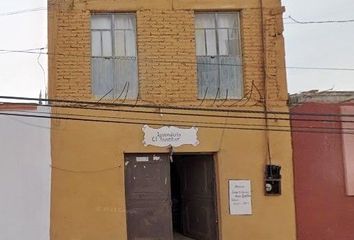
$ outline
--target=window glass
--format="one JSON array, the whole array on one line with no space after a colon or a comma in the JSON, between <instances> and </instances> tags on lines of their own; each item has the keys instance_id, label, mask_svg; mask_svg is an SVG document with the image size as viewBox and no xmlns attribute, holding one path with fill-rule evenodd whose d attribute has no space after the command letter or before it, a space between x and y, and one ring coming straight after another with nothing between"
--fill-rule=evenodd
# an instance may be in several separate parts
<instances>
[{"instance_id":1,"label":"window glass","mask_svg":"<svg viewBox=\"0 0 354 240\"><path fill-rule=\"evenodd\" d=\"M115 54L117 57L121 56L125 56L125 43L124 30L116 30L115 33Z\"/></svg>"},{"instance_id":2,"label":"window glass","mask_svg":"<svg viewBox=\"0 0 354 240\"><path fill-rule=\"evenodd\" d=\"M196 50L197 56L202 56L206 55L205 40L205 34L204 30L196 30Z\"/></svg>"},{"instance_id":3,"label":"window glass","mask_svg":"<svg viewBox=\"0 0 354 240\"><path fill-rule=\"evenodd\" d=\"M109 31L103 31L101 32L102 36L102 56L107 57L112 56L112 41L111 32Z\"/></svg>"},{"instance_id":4,"label":"window glass","mask_svg":"<svg viewBox=\"0 0 354 240\"><path fill-rule=\"evenodd\" d=\"M136 45L135 32L133 31L127 30L125 33L126 41L125 39L126 45L126 56L130 56L131 57L136 56Z\"/></svg>"},{"instance_id":5,"label":"window glass","mask_svg":"<svg viewBox=\"0 0 354 240\"><path fill-rule=\"evenodd\" d=\"M229 37L229 55L234 56L239 56L241 55L240 46L240 41L238 33L236 30L230 30L228 31Z\"/></svg>"},{"instance_id":6,"label":"window glass","mask_svg":"<svg viewBox=\"0 0 354 240\"><path fill-rule=\"evenodd\" d=\"M209 56L215 56L217 55L216 42L216 31L214 30L207 29L206 32L206 36L207 54Z\"/></svg>"},{"instance_id":7,"label":"window glass","mask_svg":"<svg viewBox=\"0 0 354 240\"><path fill-rule=\"evenodd\" d=\"M228 55L229 53L229 42L228 33L228 29L219 29L218 32L218 36L219 50L219 54L222 55Z\"/></svg>"},{"instance_id":8,"label":"window glass","mask_svg":"<svg viewBox=\"0 0 354 240\"><path fill-rule=\"evenodd\" d=\"M234 14L217 14L217 27L220 28L235 28L236 26L236 15Z\"/></svg>"},{"instance_id":9,"label":"window glass","mask_svg":"<svg viewBox=\"0 0 354 240\"><path fill-rule=\"evenodd\" d=\"M215 21L214 14L207 14L203 13L201 14L197 14L195 17L195 25L197 29L200 28L215 28Z\"/></svg>"},{"instance_id":10,"label":"window glass","mask_svg":"<svg viewBox=\"0 0 354 240\"><path fill-rule=\"evenodd\" d=\"M135 16L130 14L122 14L120 15L116 15L115 18L115 29L126 30L131 30L135 29Z\"/></svg>"},{"instance_id":11,"label":"window glass","mask_svg":"<svg viewBox=\"0 0 354 240\"><path fill-rule=\"evenodd\" d=\"M109 15L93 15L91 18L91 29L105 29L107 30L111 29L111 16Z\"/></svg>"},{"instance_id":12,"label":"window glass","mask_svg":"<svg viewBox=\"0 0 354 240\"><path fill-rule=\"evenodd\" d=\"M99 31L92 31L91 36L91 44L92 52L92 56L101 56L101 35Z\"/></svg>"},{"instance_id":13,"label":"window glass","mask_svg":"<svg viewBox=\"0 0 354 240\"><path fill-rule=\"evenodd\" d=\"M216 99L229 98L237 99L242 97L243 91L242 73L241 50L241 46L239 34L239 13L228 13L216 12L214 13L204 13L196 14L195 19L195 30L197 65L198 87L199 98Z\"/></svg>"},{"instance_id":14,"label":"window glass","mask_svg":"<svg viewBox=\"0 0 354 240\"><path fill-rule=\"evenodd\" d=\"M92 92L94 96L99 97L105 96L105 98L117 98L123 96L129 99L135 99L138 95L138 74L136 52L136 35L135 26L136 24L135 15L131 14L96 14L91 17L91 49L92 53L91 66ZM132 58L126 58L127 55Z\"/></svg>"}]
</instances>

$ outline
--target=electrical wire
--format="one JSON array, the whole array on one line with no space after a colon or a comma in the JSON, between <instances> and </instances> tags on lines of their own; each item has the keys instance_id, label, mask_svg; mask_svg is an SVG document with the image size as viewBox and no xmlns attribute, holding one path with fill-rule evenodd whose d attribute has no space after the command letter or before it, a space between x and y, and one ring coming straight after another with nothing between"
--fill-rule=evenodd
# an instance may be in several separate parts
<instances>
[{"instance_id":1,"label":"electrical wire","mask_svg":"<svg viewBox=\"0 0 354 240\"><path fill-rule=\"evenodd\" d=\"M236 64L214 63L199 63L196 61L176 61L148 58L144 59L149 61L148 62L166 63L177 64L182 64L205 65L210 65L225 66L254 67L259 68L262 67L256 64ZM338 67L313 67L293 66L285 66L284 68L288 69L301 70L313 70L334 71L354 71L354 68ZM4 49L0 49L0 54L9 53L16 53L35 54L39 54L39 52L38 51L16 50ZM50 56L83 57L92 57L91 55L87 55L71 54L58 53L42 52L42 54L45 54ZM93 57L93 58L116 59L116 57ZM141 62L142 58L140 58Z\"/></svg>"},{"instance_id":2,"label":"electrical wire","mask_svg":"<svg viewBox=\"0 0 354 240\"><path fill-rule=\"evenodd\" d=\"M202 113L197 114L191 113L169 112L163 112L164 115L180 116L185 117L185 116L196 117L220 118L224 118L243 119L264 120L266 117L262 116L258 116L240 115L239 116L231 115L233 116L227 115L201 114ZM61 105L47 105L48 107L59 108L68 108L73 109L71 108L90 110L117 112L137 113L146 114L161 114L161 112L152 111L119 109L105 108L85 107L66 105L67 106ZM270 120L279 121L287 121L308 122L312 122L335 123L354 123L354 121L348 120L325 119L321 119L317 118L313 119L307 118L300 118L278 117L268 117L266 118ZM40 106L45 106L44 104Z\"/></svg>"},{"instance_id":3,"label":"electrical wire","mask_svg":"<svg viewBox=\"0 0 354 240\"><path fill-rule=\"evenodd\" d=\"M175 110L194 111L211 112L226 113L230 112L231 113L259 114L265 114L265 113L277 115L284 115L303 116L322 117L320 116L333 117L354 117L354 114L348 114L326 113L316 113L312 112L304 113L297 112L277 111L252 110L232 109L227 109L223 108L217 109L218 108L192 107L184 107L168 105L153 105L142 104L138 105L126 103L115 103L103 102L89 101L69 100L49 98L32 98L28 97L6 96L0 96L0 99L15 100L34 101L38 102L41 100L47 102L56 103L75 104L79 108L88 109L88 105L94 106L107 107L125 107L134 108L138 107L141 108L156 109L156 108L160 109ZM99 108L96 110L104 110L103 108ZM221 117L223 116L218 114L217 117ZM200 116L200 114L195 114L196 116ZM206 116L212 116L210 115L203 115ZM84 105L83 107L79 105ZM109 110L114 110L113 108ZM163 114L168 114L167 112Z\"/></svg>"},{"instance_id":4,"label":"electrical wire","mask_svg":"<svg viewBox=\"0 0 354 240\"><path fill-rule=\"evenodd\" d=\"M31 117L55 119L79 121L91 122L108 123L119 123L123 124L144 125L160 126L163 125L172 125L180 127L190 127L197 126L202 128L223 129L246 130L272 131L285 132L321 133L348 134L354 134L354 128L343 128L321 127L304 126L296 127L273 125L268 125L273 128L267 128L263 125L257 124L238 124L228 123L226 127L225 124L221 123L199 122L178 120L165 120L140 118L114 117L110 116L94 115L87 115L60 113L61 114L56 113L38 112L32 113L34 112L21 111L25 113L21 114L17 111L13 113L9 112L0 112L0 115L10 116ZM288 129L279 129L280 127L284 127ZM342 131L344 130L351 130L349 131ZM354 121L350 122L354 123Z\"/></svg>"},{"instance_id":5,"label":"electrical wire","mask_svg":"<svg viewBox=\"0 0 354 240\"><path fill-rule=\"evenodd\" d=\"M340 20L330 20L314 21L304 21L298 20L289 15L287 18L283 18L285 19L289 19L293 21L292 23L299 24L303 24L301 25L308 24L323 24L344 23L354 23L354 19ZM290 23L284 23L287 24L292 24Z\"/></svg>"},{"instance_id":6,"label":"electrical wire","mask_svg":"<svg viewBox=\"0 0 354 240\"><path fill-rule=\"evenodd\" d=\"M36 7L38 8L25 9L16 11L6 12L0 13L0 17L3 16L8 16L20 14L34 12L43 11L48 9L45 7Z\"/></svg>"},{"instance_id":7,"label":"electrical wire","mask_svg":"<svg viewBox=\"0 0 354 240\"><path fill-rule=\"evenodd\" d=\"M210 125L214 126L215 125L243 126L252 127L267 127L263 124L238 123L228 123L214 122L196 121L188 120L190 121L176 119L170 120L156 119L136 117L118 117L114 116L96 115L79 114L63 113L57 114L59 113L52 113L51 116L80 117L84 117L108 119L132 120L140 121L144 121L163 122L164 125L167 121L171 126L175 123L183 123L188 125L195 126L199 124ZM305 129L331 130L350 130L354 131L354 128L345 127L345 128L320 127L307 126L296 127L296 128ZM290 127L288 124L287 126L281 125L275 125L269 124L270 127L281 128L285 128L289 129ZM45 114L49 115L49 112L44 112L36 111L35 114ZM34 113L31 111L16 111L16 113ZM225 116L226 120L229 116ZM354 123L354 121L350 122Z\"/></svg>"}]
</instances>

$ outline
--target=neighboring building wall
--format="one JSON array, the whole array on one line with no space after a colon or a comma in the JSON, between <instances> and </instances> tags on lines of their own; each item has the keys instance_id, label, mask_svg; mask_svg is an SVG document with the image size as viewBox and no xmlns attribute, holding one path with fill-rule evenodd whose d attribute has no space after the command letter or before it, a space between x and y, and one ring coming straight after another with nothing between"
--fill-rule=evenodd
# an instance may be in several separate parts
<instances>
[{"instance_id":1,"label":"neighboring building wall","mask_svg":"<svg viewBox=\"0 0 354 240\"><path fill-rule=\"evenodd\" d=\"M346 192L348 196L354 196L354 147L353 149L354 143L354 134L343 134L342 136L343 148L343 156L344 160L345 176ZM340 107L340 112L342 115L341 117L343 130L344 129L354 129L354 125L353 118L351 117L346 117L354 114L354 104L347 106L344 105Z\"/></svg>"},{"instance_id":2,"label":"neighboring building wall","mask_svg":"<svg viewBox=\"0 0 354 240\"><path fill-rule=\"evenodd\" d=\"M23 239L30 240L49 240L50 200L51 171L50 138L50 119L26 118L25 117L0 115L0 130L1 134L0 143L0 187L1 191L0 206L0 239L7 240ZM36 114L39 112L51 112L48 108L41 107L37 109L29 105L23 106L2 104L0 107L0 113L24 114L24 110L32 114Z\"/></svg>"},{"instance_id":3,"label":"neighboring building wall","mask_svg":"<svg viewBox=\"0 0 354 240\"><path fill-rule=\"evenodd\" d=\"M310 116L292 115L293 141L293 153L295 184L295 199L297 222L297 230L298 240L311 240L315 239L328 240L338 239L343 240L350 240L354 239L354 198L346 194L345 177L345 171L343 153L343 146L342 139L350 138L353 135L348 135L325 133L311 133L295 132L302 127L311 127L304 130L310 131L317 127L324 128L316 131L333 131L340 132L342 118L321 116L313 117ZM314 103L308 102L291 109L291 113L340 114L340 106L346 104L324 103ZM295 118L318 119L326 119L333 122L303 121L296 121ZM342 130L345 132L354 132L349 130ZM352 110L351 114L354 114L354 109L352 106ZM353 170L347 169L348 174ZM322 98L325 102L327 98ZM320 97L317 101L321 101ZM333 128L338 130L331 130Z\"/></svg>"}]
</instances>

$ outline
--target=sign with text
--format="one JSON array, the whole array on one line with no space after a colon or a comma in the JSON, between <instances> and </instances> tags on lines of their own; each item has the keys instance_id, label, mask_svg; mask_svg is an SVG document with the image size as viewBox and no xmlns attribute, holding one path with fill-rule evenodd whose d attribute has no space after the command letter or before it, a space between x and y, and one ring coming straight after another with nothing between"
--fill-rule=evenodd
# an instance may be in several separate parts
<instances>
[{"instance_id":1,"label":"sign with text","mask_svg":"<svg viewBox=\"0 0 354 240\"><path fill-rule=\"evenodd\" d=\"M169 127L166 126L158 129L155 129L145 125L142 129L144 133L144 137L143 144L146 146L150 145L154 146L163 147L169 146L176 147L187 144L190 144L194 146L198 146L199 142L197 138L197 134L198 128L193 127L188 129L184 129L171 126Z\"/></svg>"},{"instance_id":2,"label":"sign with text","mask_svg":"<svg viewBox=\"0 0 354 240\"><path fill-rule=\"evenodd\" d=\"M229 180L229 198L230 214L233 215L251 215L252 213L252 204L251 185L251 181L249 180Z\"/></svg>"}]
</instances>

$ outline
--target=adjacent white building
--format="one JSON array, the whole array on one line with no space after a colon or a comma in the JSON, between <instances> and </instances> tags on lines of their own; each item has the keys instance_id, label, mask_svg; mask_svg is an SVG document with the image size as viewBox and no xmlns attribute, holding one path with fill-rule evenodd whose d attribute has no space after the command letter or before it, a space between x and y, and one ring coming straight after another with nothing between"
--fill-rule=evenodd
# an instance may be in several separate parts
<instances>
[{"instance_id":1,"label":"adjacent white building","mask_svg":"<svg viewBox=\"0 0 354 240\"><path fill-rule=\"evenodd\" d=\"M37 107L33 105L4 104L0 104L0 209L0 240L18 240L22 239L31 240L49 240L51 170L50 139L50 119L34 118L19 116L13 116L3 115L4 113L17 114L50 115L50 109L46 107Z\"/></svg>"}]
</instances>

